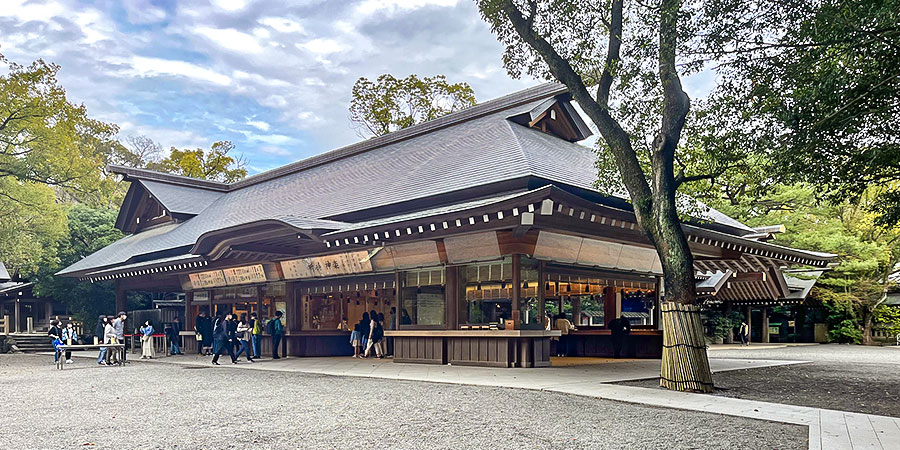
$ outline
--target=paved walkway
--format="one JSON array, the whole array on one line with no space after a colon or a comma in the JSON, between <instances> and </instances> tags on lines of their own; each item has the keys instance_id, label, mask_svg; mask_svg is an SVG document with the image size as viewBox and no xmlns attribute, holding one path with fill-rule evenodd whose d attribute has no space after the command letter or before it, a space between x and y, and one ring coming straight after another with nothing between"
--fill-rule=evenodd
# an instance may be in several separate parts
<instances>
[{"instance_id":1,"label":"paved walkway","mask_svg":"<svg viewBox=\"0 0 900 450\"><path fill-rule=\"evenodd\" d=\"M532 369L503 369L460 366L393 363L389 360L357 359L346 357L286 358L279 360L262 360L255 364L242 361L237 365L223 364L224 369L286 371L325 375L365 377L541 390L670 408L707 412L808 426L810 450L851 449L872 449L889 450L900 449L900 419L896 418L757 401L612 384L619 381L654 378L658 376L660 360L624 360L567 358L567 366ZM800 361L720 358L713 357L709 361L714 372L804 363ZM152 361L191 366L209 366L209 359L192 356L160 357ZM135 356L128 359L144 363Z\"/></svg>"}]
</instances>

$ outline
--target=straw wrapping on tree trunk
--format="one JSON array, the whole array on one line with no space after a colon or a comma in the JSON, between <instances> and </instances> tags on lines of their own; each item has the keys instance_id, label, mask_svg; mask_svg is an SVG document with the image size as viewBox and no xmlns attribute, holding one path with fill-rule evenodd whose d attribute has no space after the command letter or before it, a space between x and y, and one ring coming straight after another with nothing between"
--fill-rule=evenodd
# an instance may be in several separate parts
<instances>
[{"instance_id":1,"label":"straw wrapping on tree trunk","mask_svg":"<svg viewBox=\"0 0 900 450\"><path fill-rule=\"evenodd\" d=\"M660 386L671 390L686 391L711 392L714 387L708 360L699 307L695 305L689 305L670 302L663 302L660 306L661 315L663 320L663 347L660 380Z\"/></svg>"}]
</instances>

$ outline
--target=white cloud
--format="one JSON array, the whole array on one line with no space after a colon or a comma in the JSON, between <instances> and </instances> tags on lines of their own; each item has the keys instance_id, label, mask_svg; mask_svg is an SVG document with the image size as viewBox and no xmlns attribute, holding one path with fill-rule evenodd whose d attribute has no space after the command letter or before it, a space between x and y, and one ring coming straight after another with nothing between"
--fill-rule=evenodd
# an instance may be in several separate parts
<instances>
[{"instance_id":1,"label":"white cloud","mask_svg":"<svg viewBox=\"0 0 900 450\"><path fill-rule=\"evenodd\" d=\"M304 33L304 29L301 23L289 18L279 17L265 17L258 20L258 23L269 27L281 33Z\"/></svg>"},{"instance_id":2,"label":"white cloud","mask_svg":"<svg viewBox=\"0 0 900 450\"><path fill-rule=\"evenodd\" d=\"M3 0L3 5L0 9L0 17L13 17L22 22L38 21L43 22L48 22L54 17L65 13L66 7L57 1L34 2L23 0Z\"/></svg>"},{"instance_id":3,"label":"white cloud","mask_svg":"<svg viewBox=\"0 0 900 450\"><path fill-rule=\"evenodd\" d=\"M263 146L258 149L262 152L273 155L280 156L290 156L292 153L289 151L280 147L267 145L268 146Z\"/></svg>"},{"instance_id":4,"label":"white cloud","mask_svg":"<svg viewBox=\"0 0 900 450\"><path fill-rule=\"evenodd\" d=\"M292 137L280 134L258 134L248 131L240 131L248 140L273 145L275 146L288 144L296 141L296 139Z\"/></svg>"},{"instance_id":5,"label":"white cloud","mask_svg":"<svg viewBox=\"0 0 900 450\"><path fill-rule=\"evenodd\" d=\"M128 20L132 23L139 24L144 24L160 22L166 18L166 14L165 10L154 5L147 0L123 0L122 5L125 8Z\"/></svg>"},{"instance_id":6,"label":"white cloud","mask_svg":"<svg viewBox=\"0 0 900 450\"><path fill-rule=\"evenodd\" d=\"M218 72L184 61L134 56L129 62L131 67L139 77L149 77L163 75L169 75L188 78L193 80L209 82L221 86L226 86L232 83L231 78Z\"/></svg>"},{"instance_id":7,"label":"white cloud","mask_svg":"<svg viewBox=\"0 0 900 450\"><path fill-rule=\"evenodd\" d=\"M247 0L213 0L212 4L217 7L229 11L236 11L244 8L248 5L249 1Z\"/></svg>"},{"instance_id":8,"label":"white cloud","mask_svg":"<svg viewBox=\"0 0 900 450\"><path fill-rule=\"evenodd\" d=\"M296 44L297 48L304 49L315 54L325 55L343 51L346 47L341 43L333 39L327 38L317 38L302 44Z\"/></svg>"},{"instance_id":9,"label":"white cloud","mask_svg":"<svg viewBox=\"0 0 900 450\"><path fill-rule=\"evenodd\" d=\"M459 0L365 0L357 6L356 10L359 14L366 15L371 15L380 12L385 12L389 14L404 10L408 11L417 9L428 6L433 6L448 7L455 6Z\"/></svg>"},{"instance_id":10,"label":"white cloud","mask_svg":"<svg viewBox=\"0 0 900 450\"><path fill-rule=\"evenodd\" d=\"M245 123L262 131L268 131L270 128L270 124L266 122L248 119Z\"/></svg>"},{"instance_id":11,"label":"white cloud","mask_svg":"<svg viewBox=\"0 0 900 450\"><path fill-rule=\"evenodd\" d=\"M221 47L238 52L245 53L261 53L263 49L256 37L250 34L242 32L232 28L215 28L203 26L194 29L195 32Z\"/></svg>"}]
</instances>

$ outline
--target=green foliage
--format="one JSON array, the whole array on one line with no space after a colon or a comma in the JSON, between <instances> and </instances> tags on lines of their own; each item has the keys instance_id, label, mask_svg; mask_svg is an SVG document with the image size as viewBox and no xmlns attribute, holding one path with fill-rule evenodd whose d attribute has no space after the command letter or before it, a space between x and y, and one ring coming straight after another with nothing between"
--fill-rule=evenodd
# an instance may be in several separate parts
<instances>
[{"instance_id":1,"label":"green foliage","mask_svg":"<svg viewBox=\"0 0 900 450\"><path fill-rule=\"evenodd\" d=\"M18 268L24 277L35 272L40 265L57 260L57 242L66 235L65 214L64 209L56 201L53 189L46 185L27 181L23 182L8 176L0 178L0 254L4 263L10 268Z\"/></svg>"},{"instance_id":2,"label":"green foliage","mask_svg":"<svg viewBox=\"0 0 900 450\"><path fill-rule=\"evenodd\" d=\"M99 314L114 314L115 300L114 286L112 282L81 282L76 279L56 277L53 273L106 246L123 237L122 233L114 227L117 211L111 208L94 208L83 205L74 205L68 209L68 235L60 241L59 259L56 264L46 263L40 267L35 278L35 294L43 296L48 296L67 305L76 316L87 324L94 324Z\"/></svg>"},{"instance_id":3,"label":"green foliage","mask_svg":"<svg viewBox=\"0 0 900 450\"><path fill-rule=\"evenodd\" d=\"M0 177L64 188L69 194L85 201L96 201L98 193L109 189L111 181L104 179L99 169L110 149L118 147L115 138L117 126L90 119L84 106L70 103L63 88L57 80L58 66L39 60L26 67L8 61L0 54L0 62L9 64L9 72L0 78L0 166ZM8 191L0 191L13 198Z\"/></svg>"},{"instance_id":4,"label":"green foliage","mask_svg":"<svg viewBox=\"0 0 900 450\"><path fill-rule=\"evenodd\" d=\"M731 128L745 116L744 127L773 130L771 134L747 133L746 145L756 148L759 142L771 146L772 172L784 182L804 181L814 183L834 202L860 199L875 184L884 188L868 202L869 209L878 213L876 223L884 226L900 223L900 123L900 78L897 73L900 62L900 4L897 0L838 0L815 2L784 0L760 7L756 2L738 2L734 0L714 0L703 3L707 10L719 12L723 19L713 35L719 38L701 42L695 53L698 63L705 59L718 61L721 81L714 96L722 108L719 126ZM741 21L745 26L729 27L733 21Z\"/></svg>"},{"instance_id":5,"label":"green foliage","mask_svg":"<svg viewBox=\"0 0 900 450\"><path fill-rule=\"evenodd\" d=\"M196 178L214 180L229 183L238 181L246 177L247 173L245 160L241 157L235 157L228 155L235 147L231 141L218 141L213 144L208 152L198 148L191 150L187 149L183 150L172 148L169 155L160 161L147 164L148 169Z\"/></svg>"},{"instance_id":6,"label":"green foliage","mask_svg":"<svg viewBox=\"0 0 900 450\"><path fill-rule=\"evenodd\" d=\"M900 308L881 305L874 310L874 321L890 335L896 335L900 334Z\"/></svg>"},{"instance_id":7,"label":"green foliage","mask_svg":"<svg viewBox=\"0 0 900 450\"><path fill-rule=\"evenodd\" d=\"M709 316L706 325L710 336L723 338L740 326L743 319L742 313L733 310L730 314L717 310L711 310L705 313Z\"/></svg>"},{"instance_id":8,"label":"green foliage","mask_svg":"<svg viewBox=\"0 0 900 450\"><path fill-rule=\"evenodd\" d=\"M420 78L414 74L400 80L389 74L382 74L373 82L364 77L358 79L352 89L352 99L350 105L350 118L360 136L379 136L448 114L471 106L476 103L474 92L467 83L449 83L444 75Z\"/></svg>"}]
</instances>

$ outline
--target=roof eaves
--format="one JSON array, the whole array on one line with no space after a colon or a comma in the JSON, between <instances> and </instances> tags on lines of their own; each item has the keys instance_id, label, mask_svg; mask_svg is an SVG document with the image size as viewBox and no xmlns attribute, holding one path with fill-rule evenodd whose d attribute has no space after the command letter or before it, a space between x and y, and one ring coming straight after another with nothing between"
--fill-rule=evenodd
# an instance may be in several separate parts
<instances>
[{"instance_id":1,"label":"roof eaves","mask_svg":"<svg viewBox=\"0 0 900 450\"><path fill-rule=\"evenodd\" d=\"M122 175L130 181L144 179L178 185L217 191L225 192L229 190L229 184L221 182L159 172L145 169L141 169L115 165L111 165L107 168L110 172Z\"/></svg>"}]
</instances>

